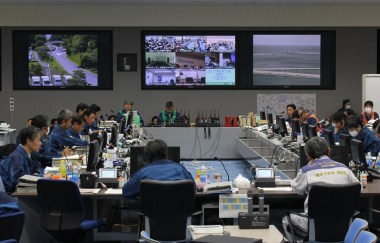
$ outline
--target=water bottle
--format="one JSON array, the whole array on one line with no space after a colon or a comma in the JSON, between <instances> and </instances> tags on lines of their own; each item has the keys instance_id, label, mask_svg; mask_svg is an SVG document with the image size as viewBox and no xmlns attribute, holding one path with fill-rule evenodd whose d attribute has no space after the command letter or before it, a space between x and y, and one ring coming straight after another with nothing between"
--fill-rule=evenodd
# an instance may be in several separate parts
<instances>
[{"instance_id":1,"label":"water bottle","mask_svg":"<svg viewBox=\"0 0 380 243\"><path fill-rule=\"evenodd\" d=\"M366 160L369 168L372 168L373 164L371 153L372 152L368 152L366 156Z\"/></svg>"},{"instance_id":2,"label":"water bottle","mask_svg":"<svg viewBox=\"0 0 380 243\"><path fill-rule=\"evenodd\" d=\"M72 177L72 181L74 181L77 185L79 182L79 170L77 165L75 165L73 166Z\"/></svg>"},{"instance_id":3,"label":"water bottle","mask_svg":"<svg viewBox=\"0 0 380 243\"><path fill-rule=\"evenodd\" d=\"M67 164L66 175L67 180L72 180L73 168L72 163L70 162Z\"/></svg>"},{"instance_id":4,"label":"water bottle","mask_svg":"<svg viewBox=\"0 0 380 243\"><path fill-rule=\"evenodd\" d=\"M379 151L376 161L375 166L377 170L380 170L380 153Z\"/></svg>"},{"instance_id":5,"label":"water bottle","mask_svg":"<svg viewBox=\"0 0 380 243\"><path fill-rule=\"evenodd\" d=\"M62 178L66 178L66 165L64 160L61 160L60 167L59 166L59 171L62 177Z\"/></svg>"},{"instance_id":6,"label":"water bottle","mask_svg":"<svg viewBox=\"0 0 380 243\"><path fill-rule=\"evenodd\" d=\"M200 173L200 180L202 183L206 183L207 181L207 171L205 166L202 166Z\"/></svg>"}]
</instances>

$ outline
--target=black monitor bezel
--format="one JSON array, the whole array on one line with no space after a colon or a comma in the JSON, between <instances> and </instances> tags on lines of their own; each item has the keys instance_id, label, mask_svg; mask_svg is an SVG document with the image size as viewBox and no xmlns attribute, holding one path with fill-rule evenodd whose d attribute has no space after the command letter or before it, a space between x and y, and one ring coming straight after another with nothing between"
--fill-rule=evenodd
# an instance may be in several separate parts
<instances>
[{"instance_id":1,"label":"black monitor bezel","mask_svg":"<svg viewBox=\"0 0 380 243\"><path fill-rule=\"evenodd\" d=\"M239 31L227 31L205 30L196 30L198 31L190 30L185 31L163 30L142 30L141 33L141 89L144 90L228 90L239 89L239 58ZM187 35L191 36L192 35L196 36L203 35L221 35L219 36L227 35L231 35L235 36L235 58L236 56L235 65L235 85L221 85L199 86L192 85L186 86L174 86L170 85L166 86L165 85L157 86L159 85L152 86L146 85L146 81L145 79L146 75L145 58L145 41L145 35Z\"/></svg>"},{"instance_id":2,"label":"black monitor bezel","mask_svg":"<svg viewBox=\"0 0 380 243\"><path fill-rule=\"evenodd\" d=\"M100 30L78 29L65 29L67 28L60 29L56 28L54 29L48 28L50 29L43 29L13 30L13 89L16 90L71 90L113 90L113 30ZM75 34L98 35L99 37L98 50L99 71L98 74L98 86L30 86L28 80L29 80L28 67L28 60L23 61L17 57L23 56L27 45L26 40L29 35L48 34Z\"/></svg>"}]
</instances>

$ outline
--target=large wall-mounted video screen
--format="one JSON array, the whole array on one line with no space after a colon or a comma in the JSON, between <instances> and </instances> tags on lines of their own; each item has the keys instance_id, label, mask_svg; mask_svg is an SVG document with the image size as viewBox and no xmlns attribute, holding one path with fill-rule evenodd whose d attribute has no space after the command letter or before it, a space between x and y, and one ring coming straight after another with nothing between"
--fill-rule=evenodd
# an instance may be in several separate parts
<instances>
[{"instance_id":1,"label":"large wall-mounted video screen","mask_svg":"<svg viewBox=\"0 0 380 243\"><path fill-rule=\"evenodd\" d=\"M294 88L311 89L315 88L322 89L331 89L335 88L335 32L296 32L257 32L252 35L252 84L254 88L275 89L290 89Z\"/></svg>"},{"instance_id":2,"label":"large wall-mounted video screen","mask_svg":"<svg viewBox=\"0 0 380 243\"><path fill-rule=\"evenodd\" d=\"M30 89L34 90L55 89L94 90L112 89L113 85L112 72L112 31L89 31L67 30L41 30L29 31L14 31L13 34L13 74L14 80L13 85L14 89L26 90Z\"/></svg>"},{"instance_id":3,"label":"large wall-mounted video screen","mask_svg":"<svg viewBox=\"0 0 380 243\"><path fill-rule=\"evenodd\" d=\"M236 61L237 57L236 44L236 35L229 33L221 33L201 32L193 33L165 32L161 31L159 32L143 32L142 37L143 44L142 62L142 89L213 89L236 88L237 84L236 80Z\"/></svg>"}]
</instances>

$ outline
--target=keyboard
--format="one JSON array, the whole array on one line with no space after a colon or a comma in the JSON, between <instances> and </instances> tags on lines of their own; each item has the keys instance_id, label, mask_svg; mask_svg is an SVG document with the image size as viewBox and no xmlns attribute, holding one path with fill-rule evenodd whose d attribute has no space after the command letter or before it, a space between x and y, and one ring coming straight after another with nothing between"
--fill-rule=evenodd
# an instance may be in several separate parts
<instances>
[{"instance_id":1,"label":"keyboard","mask_svg":"<svg viewBox=\"0 0 380 243\"><path fill-rule=\"evenodd\" d=\"M291 181L293 180L289 179L285 179L281 180L281 179L279 180L275 180L275 185L278 186L289 186L291 185Z\"/></svg>"}]
</instances>

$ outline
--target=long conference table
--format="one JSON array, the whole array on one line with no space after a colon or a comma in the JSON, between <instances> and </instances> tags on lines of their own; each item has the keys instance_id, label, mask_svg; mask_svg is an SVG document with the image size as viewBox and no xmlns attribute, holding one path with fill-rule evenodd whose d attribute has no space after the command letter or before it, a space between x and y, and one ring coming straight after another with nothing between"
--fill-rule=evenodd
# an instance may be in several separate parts
<instances>
[{"instance_id":1,"label":"long conference table","mask_svg":"<svg viewBox=\"0 0 380 243\"><path fill-rule=\"evenodd\" d=\"M41 228L39 223L40 221L39 207L37 197L37 191L34 189L15 192L13 195L19 199L20 207L26 214L26 219L21 239L21 243L36 242L48 242L51 238L48 233ZM81 191L86 209L86 218L103 218L102 212L108 201L117 202L123 202L125 200L121 194L121 189L101 189L96 192L87 189ZM130 240L132 241L136 239L136 232L132 233L116 232L102 232L95 230L93 235L89 238L94 241L125 241ZM367 187L362 190L361 195L362 201L361 206L372 208L374 204L373 201L380 196L380 180L375 180L368 184ZM285 201L292 199L304 200L305 196L299 195L292 191L274 190L266 191L264 188L265 203L271 205L272 200L278 200ZM197 200L202 200L206 198L211 198L215 195L208 195L198 192L196 196ZM243 189L239 191L239 193L245 194L247 190ZM254 193L258 193L258 189L254 188Z\"/></svg>"}]
</instances>

